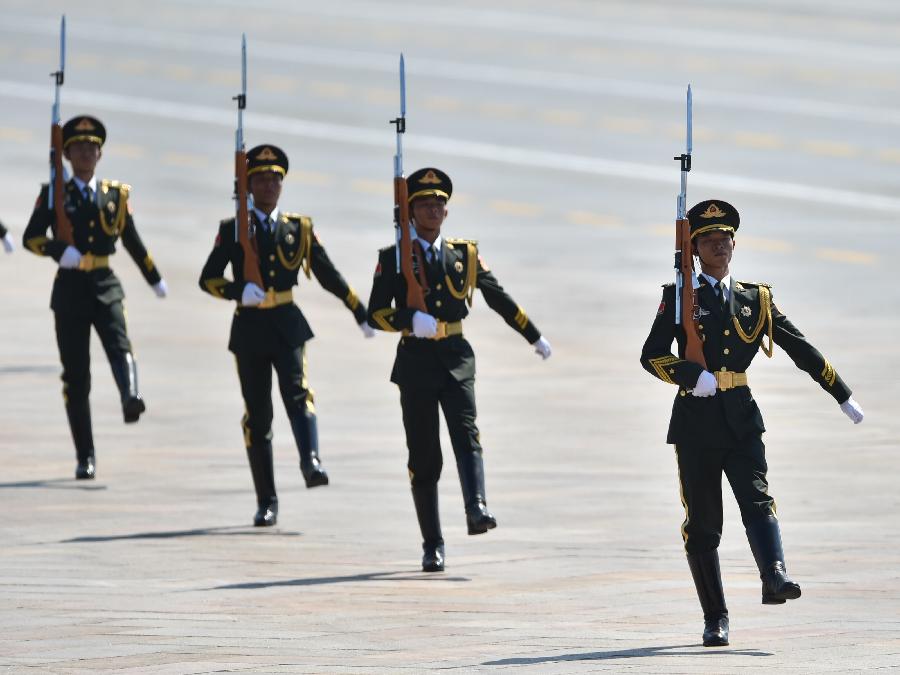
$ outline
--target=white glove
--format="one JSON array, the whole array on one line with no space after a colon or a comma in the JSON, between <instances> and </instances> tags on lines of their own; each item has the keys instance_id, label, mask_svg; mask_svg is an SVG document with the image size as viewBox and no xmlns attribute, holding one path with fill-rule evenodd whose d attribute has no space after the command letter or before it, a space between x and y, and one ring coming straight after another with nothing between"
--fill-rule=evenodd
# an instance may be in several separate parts
<instances>
[{"instance_id":1,"label":"white glove","mask_svg":"<svg viewBox=\"0 0 900 675\"><path fill-rule=\"evenodd\" d=\"M539 354L542 358L544 360L548 359L552 353L551 344L542 336L531 345L535 348L535 353Z\"/></svg>"},{"instance_id":2,"label":"white glove","mask_svg":"<svg viewBox=\"0 0 900 675\"><path fill-rule=\"evenodd\" d=\"M168 293L168 288L165 280L161 279L161 280L152 286L152 287L158 298L165 298Z\"/></svg>"},{"instance_id":3,"label":"white glove","mask_svg":"<svg viewBox=\"0 0 900 675\"><path fill-rule=\"evenodd\" d=\"M15 245L11 239L8 235L2 238L3 247L7 253L12 253L15 249Z\"/></svg>"},{"instance_id":4,"label":"white glove","mask_svg":"<svg viewBox=\"0 0 900 675\"><path fill-rule=\"evenodd\" d=\"M265 298L265 292L258 286L251 282L245 284L242 295L241 304L245 306L256 306L262 303Z\"/></svg>"},{"instance_id":5,"label":"white glove","mask_svg":"<svg viewBox=\"0 0 900 675\"><path fill-rule=\"evenodd\" d=\"M708 371L704 370L700 375L696 384L691 392L694 397L708 397L716 395L717 383L715 376Z\"/></svg>"},{"instance_id":6,"label":"white glove","mask_svg":"<svg viewBox=\"0 0 900 675\"><path fill-rule=\"evenodd\" d=\"M854 424L858 424L863 421L864 413L862 409L856 401L852 397L840 405L840 408Z\"/></svg>"},{"instance_id":7,"label":"white glove","mask_svg":"<svg viewBox=\"0 0 900 675\"><path fill-rule=\"evenodd\" d=\"M413 335L420 338L431 338L435 336L437 332L437 321L433 316L417 310L414 314L412 319L413 331Z\"/></svg>"},{"instance_id":8,"label":"white glove","mask_svg":"<svg viewBox=\"0 0 900 675\"><path fill-rule=\"evenodd\" d=\"M376 334L375 330L366 322L368 321L364 321L358 324L363 333L366 338L373 338Z\"/></svg>"},{"instance_id":9,"label":"white glove","mask_svg":"<svg viewBox=\"0 0 900 675\"><path fill-rule=\"evenodd\" d=\"M60 268L71 269L78 267L82 258L82 254L73 246L67 246L60 258L59 263Z\"/></svg>"}]
</instances>

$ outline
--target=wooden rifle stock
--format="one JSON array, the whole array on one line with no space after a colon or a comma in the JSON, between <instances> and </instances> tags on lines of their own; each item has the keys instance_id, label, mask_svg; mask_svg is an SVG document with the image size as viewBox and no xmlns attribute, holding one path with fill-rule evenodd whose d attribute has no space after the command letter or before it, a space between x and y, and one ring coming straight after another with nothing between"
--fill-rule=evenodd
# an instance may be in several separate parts
<instances>
[{"instance_id":1,"label":"wooden rifle stock","mask_svg":"<svg viewBox=\"0 0 900 675\"><path fill-rule=\"evenodd\" d=\"M65 186L63 178L64 174L62 161L63 155L63 137L61 125L56 123L51 125L51 154L53 166L53 184L51 188L53 196L53 205L56 223L55 238L60 240L71 246L74 246L73 226L65 210Z\"/></svg>"},{"instance_id":2,"label":"wooden rifle stock","mask_svg":"<svg viewBox=\"0 0 900 675\"><path fill-rule=\"evenodd\" d=\"M681 251L680 269L681 273L681 297L675 300L681 303L681 312L682 324L686 337L685 358L707 369L706 361L703 352L703 342L698 330L699 316L695 310L699 309L696 290L693 286L693 278L694 274L693 265L692 246L689 222L687 218L676 220L676 250Z\"/></svg>"},{"instance_id":3,"label":"wooden rifle stock","mask_svg":"<svg viewBox=\"0 0 900 675\"><path fill-rule=\"evenodd\" d=\"M423 289L415 275L412 260L412 243L409 226L408 188L404 177L400 176L394 178L394 193L397 212L397 220L400 231L400 260L401 270L407 285L407 294L406 303L407 307L416 309L423 312L428 312L425 302Z\"/></svg>"},{"instance_id":4,"label":"wooden rifle stock","mask_svg":"<svg viewBox=\"0 0 900 675\"><path fill-rule=\"evenodd\" d=\"M258 253L250 239L249 227L250 223L248 205L248 189L247 160L246 151L238 150L235 154L235 190L237 202L237 212L236 210L238 239L243 251L243 277L245 282L253 283L258 286L261 290L265 290L260 271Z\"/></svg>"}]
</instances>

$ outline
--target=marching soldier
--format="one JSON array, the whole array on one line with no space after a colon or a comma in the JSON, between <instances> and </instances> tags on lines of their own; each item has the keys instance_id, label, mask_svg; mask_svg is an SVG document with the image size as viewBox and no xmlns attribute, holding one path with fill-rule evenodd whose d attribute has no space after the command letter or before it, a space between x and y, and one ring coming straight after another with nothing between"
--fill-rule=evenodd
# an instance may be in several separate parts
<instances>
[{"instance_id":1,"label":"marching soldier","mask_svg":"<svg viewBox=\"0 0 900 675\"><path fill-rule=\"evenodd\" d=\"M43 186L23 236L24 246L36 255L52 257L58 264L51 299L51 308L54 312L57 341L63 369L63 398L77 457L76 479L93 479L95 475L95 457L89 400L91 384L89 347L91 325L97 331L106 352L120 396L125 423L136 423L146 407L138 391L137 371L127 330L122 285L109 266L109 257L115 253L115 243L119 238L157 295L164 299L168 288L137 232L129 199L131 186L117 181L96 178L95 173L106 137L105 126L95 117L79 116L68 121L62 128L64 155L71 165L74 176L64 185L64 208L73 228L74 245L46 236L48 227L55 236L57 232L56 214L48 203L48 185Z\"/></svg>"},{"instance_id":2,"label":"marching soldier","mask_svg":"<svg viewBox=\"0 0 900 675\"><path fill-rule=\"evenodd\" d=\"M435 572L444 570L444 543L439 520L437 483L442 470L438 407L443 409L456 461L464 502L469 535L483 534L497 525L495 517L487 510L482 450L476 421L475 386L475 356L461 329L476 288L481 290L488 305L529 342L545 360L551 354L550 345L519 305L504 291L479 254L475 240L442 238L441 227L448 214L446 205L452 193L452 182L445 172L425 167L407 177L411 224L415 227L413 266L426 294L427 313L406 306L406 281L397 268L396 245L380 250L369 305L369 326L391 332L402 332L390 380L398 385L408 450L408 467L414 502L423 541L422 571Z\"/></svg>"},{"instance_id":3,"label":"marching soldier","mask_svg":"<svg viewBox=\"0 0 900 675\"><path fill-rule=\"evenodd\" d=\"M699 258L701 269L695 314L708 370L684 358L686 338L683 326L675 324L675 304L678 300L673 283L664 287L661 303L641 355L641 366L658 379L678 387L666 441L675 445L685 517L682 532L689 565L704 614L703 646L727 646L729 627L717 552L723 525L721 479L723 470L734 492L762 583L762 604L781 604L801 596L800 586L787 575L774 498L768 493L762 417L749 387L746 372L759 349L771 358L774 343L786 351L790 358L840 404L841 410L856 424L863 420L863 412L834 368L774 304L770 285L733 280L730 269L740 214L725 201L709 200L698 203L688 212L693 254ZM673 339L678 343L678 357L670 351Z\"/></svg>"},{"instance_id":4,"label":"marching soldier","mask_svg":"<svg viewBox=\"0 0 900 675\"><path fill-rule=\"evenodd\" d=\"M9 236L7 228L0 222L0 241L2 244L6 253L10 253L14 252L15 248L13 241Z\"/></svg>"},{"instance_id":5,"label":"marching soldier","mask_svg":"<svg viewBox=\"0 0 900 675\"><path fill-rule=\"evenodd\" d=\"M313 228L312 220L308 216L280 211L278 205L288 165L287 154L273 145L259 145L248 152L247 172L253 204L250 214L251 239L259 255L261 277L268 286L265 290L243 279L243 251L235 236L235 218L222 221L212 250L200 276L200 288L215 297L239 302L232 321L229 348L236 356L238 374L247 411L241 423L259 508L254 518L254 526L276 525L278 508L274 479L272 440L272 367L276 370L281 395L299 452L301 472L308 488L329 484L329 478L320 461L313 392L307 385L305 344L314 335L300 309L293 301L293 287L297 285L300 269L309 279L312 272L324 289L337 296L351 313L367 338L375 335L366 323L366 308L332 263ZM233 280L229 280L222 275L230 262Z\"/></svg>"}]
</instances>

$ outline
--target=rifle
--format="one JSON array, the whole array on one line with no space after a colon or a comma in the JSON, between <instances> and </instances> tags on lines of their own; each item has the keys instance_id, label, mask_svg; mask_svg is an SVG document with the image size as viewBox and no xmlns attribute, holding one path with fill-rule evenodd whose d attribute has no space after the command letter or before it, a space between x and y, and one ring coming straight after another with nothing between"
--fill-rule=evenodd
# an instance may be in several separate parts
<instances>
[{"instance_id":1,"label":"rifle","mask_svg":"<svg viewBox=\"0 0 900 675\"><path fill-rule=\"evenodd\" d=\"M233 97L238 107L238 117L236 133L234 198L236 202L235 240L240 243L243 252L243 277L245 282L253 283L263 290L265 289L260 271L258 253L249 237L249 209L250 199L248 192L247 159L243 135L243 112L246 106L247 76L246 51L246 36L242 33L241 60L241 93ZM265 300L260 306L266 305Z\"/></svg>"},{"instance_id":2,"label":"rifle","mask_svg":"<svg viewBox=\"0 0 900 675\"><path fill-rule=\"evenodd\" d=\"M50 179L48 187L48 209L53 209L55 214L56 226L55 238L60 240L71 246L75 245L72 224L65 211L65 170L63 166L63 135L60 123L60 90L64 82L66 21L64 14L61 19L60 36L60 62L59 69L49 75L55 79L55 96L52 108L50 160Z\"/></svg>"},{"instance_id":3,"label":"rifle","mask_svg":"<svg viewBox=\"0 0 900 675\"><path fill-rule=\"evenodd\" d=\"M407 307L427 313L423 289L415 275L412 262L412 243L409 222L408 187L403 174L402 135L406 130L405 62L401 52L399 66L400 88L400 116L388 123L395 125L397 150L394 159L394 219L396 231L395 237L397 256L397 265L398 273L402 272L407 284Z\"/></svg>"},{"instance_id":4,"label":"rifle","mask_svg":"<svg viewBox=\"0 0 900 675\"><path fill-rule=\"evenodd\" d=\"M685 358L707 369L703 348L703 343L697 327L699 320L699 307L697 299L697 289L699 284L694 267L689 222L686 216L686 200L687 174L691 169L692 137L692 92L689 84L687 91L686 116L686 152L673 158L680 162L681 180L681 189L677 199L677 216L675 224L676 235L675 244L675 289L676 293L675 310L675 324L683 326L686 336Z\"/></svg>"}]
</instances>

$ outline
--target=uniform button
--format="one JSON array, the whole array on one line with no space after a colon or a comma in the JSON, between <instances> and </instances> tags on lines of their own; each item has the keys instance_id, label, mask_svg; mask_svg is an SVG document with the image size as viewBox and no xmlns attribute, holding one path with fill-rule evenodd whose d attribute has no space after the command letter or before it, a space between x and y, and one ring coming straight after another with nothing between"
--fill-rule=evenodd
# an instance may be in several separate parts
<instances>
[{"instance_id":1,"label":"uniform button","mask_svg":"<svg viewBox=\"0 0 900 675\"><path fill-rule=\"evenodd\" d=\"M730 331L729 329L725 329L723 334L726 336L730 335Z\"/></svg>"},{"instance_id":2,"label":"uniform button","mask_svg":"<svg viewBox=\"0 0 900 675\"><path fill-rule=\"evenodd\" d=\"M276 276L275 275L275 271L274 270L270 270L269 272L269 276L272 277Z\"/></svg>"},{"instance_id":3,"label":"uniform button","mask_svg":"<svg viewBox=\"0 0 900 675\"><path fill-rule=\"evenodd\" d=\"M274 292L275 290L274 286L271 286L266 290Z\"/></svg>"},{"instance_id":4,"label":"uniform button","mask_svg":"<svg viewBox=\"0 0 900 675\"><path fill-rule=\"evenodd\" d=\"M680 392L680 396L686 396L686 392L685 390L681 390Z\"/></svg>"},{"instance_id":5,"label":"uniform button","mask_svg":"<svg viewBox=\"0 0 900 675\"><path fill-rule=\"evenodd\" d=\"M728 348L724 348L723 351L723 353L727 355L728 353L729 355L730 351Z\"/></svg>"},{"instance_id":6,"label":"uniform button","mask_svg":"<svg viewBox=\"0 0 900 675\"><path fill-rule=\"evenodd\" d=\"M435 304L436 307L441 307L442 303L439 299Z\"/></svg>"},{"instance_id":7,"label":"uniform button","mask_svg":"<svg viewBox=\"0 0 900 675\"><path fill-rule=\"evenodd\" d=\"M96 227L95 226L95 221L90 221L89 223L89 227L92 228Z\"/></svg>"},{"instance_id":8,"label":"uniform button","mask_svg":"<svg viewBox=\"0 0 900 675\"><path fill-rule=\"evenodd\" d=\"M727 369L725 366L722 366L720 369L720 371L724 372L728 370Z\"/></svg>"},{"instance_id":9,"label":"uniform button","mask_svg":"<svg viewBox=\"0 0 900 675\"><path fill-rule=\"evenodd\" d=\"M93 242L94 238L93 236L89 236L88 239L89 242Z\"/></svg>"},{"instance_id":10,"label":"uniform button","mask_svg":"<svg viewBox=\"0 0 900 675\"><path fill-rule=\"evenodd\" d=\"M436 286L436 290L441 290L442 288L442 286L439 282Z\"/></svg>"},{"instance_id":11,"label":"uniform button","mask_svg":"<svg viewBox=\"0 0 900 675\"><path fill-rule=\"evenodd\" d=\"M274 254L270 254L269 259L270 261L274 261L275 260L275 256Z\"/></svg>"}]
</instances>

